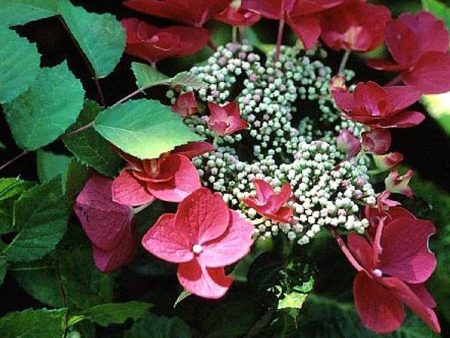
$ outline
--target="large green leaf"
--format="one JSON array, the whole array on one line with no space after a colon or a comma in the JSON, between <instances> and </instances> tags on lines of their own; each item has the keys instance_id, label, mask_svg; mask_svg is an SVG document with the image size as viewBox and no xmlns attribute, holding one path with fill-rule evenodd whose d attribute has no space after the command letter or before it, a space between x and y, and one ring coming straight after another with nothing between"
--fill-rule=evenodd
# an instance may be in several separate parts
<instances>
[{"instance_id":1,"label":"large green leaf","mask_svg":"<svg viewBox=\"0 0 450 338\"><path fill-rule=\"evenodd\" d=\"M125 303L115 303L101 304L85 310L69 319L69 325L73 325L83 320L88 320L103 326L108 326L112 324L123 324L128 319L132 319L135 321L143 317L151 306L151 304L137 301L133 301Z\"/></svg>"},{"instance_id":2,"label":"large green leaf","mask_svg":"<svg viewBox=\"0 0 450 338\"><path fill-rule=\"evenodd\" d=\"M26 38L22 38L13 31L4 26L0 26L0 88L0 103L3 104L12 100L27 90L35 79L39 72L40 56L37 51L36 45L29 42ZM2 7L0 13L4 12Z\"/></svg>"},{"instance_id":3,"label":"large green leaf","mask_svg":"<svg viewBox=\"0 0 450 338\"><path fill-rule=\"evenodd\" d=\"M184 144L190 141L197 141L203 139L194 133L183 123L182 118L171 111L169 107L163 105L157 101L141 99L140 100L128 101L123 104L105 110L99 114L95 122L95 129L106 139L125 152L142 159L158 157L162 153L172 150L176 146Z\"/></svg>"},{"instance_id":4,"label":"large green leaf","mask_svg":"<svg viewBox=\"0 0 450 338\"><path fill-rule=\"evenodd\" d=\"M0 25L7 25L11 26L16 25L21 25L31 21L33 21L49 17L56 15L58 10L58 4L59 0L2 0L0 11Z\"/></svg>"},{"instance_id":5,"label":"large green leaf","mask_svg":"<svg viewBox=\"0 0 450 338\"><path fill-rule=\"evenodd\" d=\"M5 115L13 135L16 142L21 148L29 150L35 150L54 141L57 137L64 133L69 126L74 123L83 105L84 91L80 82L70 71L67 66L66 62L52 68L43 68L40 72L35 81L28 90L15 99L4 106Z\"/></svg>"},{"instance_id":6,"label":"large green leaf","mask_svg":"<svg viewBox=\"0 0 450 338\"><path fill-rule=\"evenodd\" d=\"M141 89L150 87L159 84L161 84L168 79L168 77L154 68L142 63L134 62L130 65L136 79L137 86Z\"/></svg>"},{"instance_id":7,"label":"large green leaf","mask_svg":"<svg viewBox=\"0 0 450 338\"><path fill-rule=\"evenodd\" d=\"M134 324L132 328L125 333L125 338L140 338L144 337L149 338L188 338L192 337L189 326L181 320L177 318L173 318L158 316L148 313L145 317ZM234 325L233 323L229 323L230 326Z\"/></svg>"},{"instance_id":8,"label":"large green leaf","mask_svg":"<svg viewBox=\"0 0 450 338\"><path fill-rule=\"evenodd\" d=\"M61 177L59 176L46 183L35 187L23 193L14 206L14 225L18 232L16 236L4 251L8 261L15 262L24 262L39 259L54 249L65 233L70 212L69 211L62 190Z\"/></svg>"},{"instance_id":9,"label":"large green leaf","mask_svg":"<svg viewBox=\"0 0 450 338\"><path fill-rule=\"evenodd\" d=\"M118 63L124 51L125 47L126 37L125 32L121 25L113 15L109 14L102 14L90 13L80 7L75 7L67 0L60 0L59 11L70 32L77 42L79 46L91 65L97 78L101 78L106 76L113 71L115 67Z\"/></svg>"},{"instance_id":10,"label":"large green leaf","mask_svg":"<svg viewBox=\"0 0 450 338\"><path fill-rule=\"evenodd\" d=\"M89 128L78 133L67 137L63 140L66 146L75 156L80 162L93 168L98 172L107 176L115 176L119 170L122 160L112 149L111 145L92 128ZM84 108L72 130L79 128L93 121L101 110L102 108L94 101L87 100L85 103Z\"/></svg>"},{"instance_id":11,"label":"large green leaf","mask_svg":"<svg viewBox=\"0 0 450 338\"><path fill-rule=\"evenodd\" d=\"M64 155L56 154L42 150L37 150L37 168L39 180L42 182L45 182L50 180L58 175L62 175L62 183L64 187L65 185L68 167L71 161L71 157Z\"/></svg>"},{"instance_id":12,"label":"large green leaf","mask_svg":"<svg viewBox=\"0 0 450 338\"><path fill-rule=\"evenodd\" d=\"M6 315L0 319L0 336L3 338L55 338L62 337L64 332L63 326L65 313L65 309L51 310L44 309L36 310L29 309L21 312L13 312Z\"/></svg>"},{"instance_id":13,"label":"large green leaf","mask_svg":"<svg viewBox=\"0 0 450 338\"><path fill-rule=\"evenodd\" d=\"M444 21L448 29L450 30L450 7L446 6L445 3L441 2L437 0L422 0L422 5L425 10L430 12L436 16L437 17Z\"/></svg>"}]
</instances>

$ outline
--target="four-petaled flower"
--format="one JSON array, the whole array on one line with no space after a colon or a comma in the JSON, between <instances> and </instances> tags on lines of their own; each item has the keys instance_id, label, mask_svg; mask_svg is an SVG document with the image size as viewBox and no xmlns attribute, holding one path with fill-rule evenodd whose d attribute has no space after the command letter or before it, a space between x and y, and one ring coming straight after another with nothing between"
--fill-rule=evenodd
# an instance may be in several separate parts
<instances>
[{"instance_id":1,"label":"four-petaled flower","mask_svg":"<svg viewBox=\"0 0 450 338\"><path fill-rule=\"evenodd\" d=\"M420 12L415 15L408 13L400 15L397 19L393 20L387 25L386 34L386 45L392 57L393 61L374 59L368 61L368 65L376 69L399 72L403 82L408 85L413 86L425 94L435 94L450 91L450 56L448 52L449 46L449 33L445 27L444 23L436 18L428 12Z\"/></svg>"},{"instance_id":2,"label":"four-petaled flower","mask_svg":"<svg viewBox=\"0 0 450 338\"><path fill-rule=\"evenodd\" d=\"M206 188L201 188L193 193L179 204L176 214L163 214L144 236L142 240L142 244L146 250L163 260L174 263L178 263L178 278L182 286L190 292L201 297L214 299L221 298L228 290L233 280L231 277L225 275L224 267L234 263L249 253L253 241L252 236L254 229L253 225L240 216L238 212L229 209L218 192L212 193Z\"/></svg>"},{"instance_id":3,"label":"four-petaled flower","mask_svg":"<svg viewBox=\"0 0 450 338\"><path fill-rule=\"evenodd\" d=\"M138 238L137 230L134 224L133 217L134 213L131 207L116 203L112 199L111 189L112 185L112 180L99 175L94 175L87 182L77 198L74 207L74 211L78 218L86 234L92 243L93 251L93 256L96 267L101 271L108 272L112 271L130 262L137 250Z\"/></svg>"},{"instance_id":4,"label":"four-petaled flower","mask_svg":"<svg viewBox=\"0 0 450 338\"><path fill-rule=\"evenodd\" d=\"M242 200L248 206L254 209L263 216L276 221L287 223L291 221L293 215L293 211L289 206L285 206L292 196L292 190L289 183L285 183L282 187L279 193L275 193L271 185L263 180L256 179L252 182L256 190L256 197L251 196Z\"/></svg>"},{"instance_id":5,"label":"four-petaled flower","mask_svg":"<svg viewBox=\"0 0 450 338\"><path fill-rule=\"evenodd\" d=\"M180 57L194 54L206 45L209 39L209 32L202 28L182 26L173 26L160 28L134 18L124 19L120 22L127 32L126 51L127 53L152 63L168 58Z\"/></svg>"},{"instance_id":6,"label":"four-petaled flower","mask_svg":"<svg viewBox=\"0 0 450 338\"><path fill-rule=\"evenodd\" d=\"M372 81L365 83L362 82L358 83L353 93L340 90L333 91L332 94L337 106L345 115L349 119L366 125L373 128L405 128L417 125L423 121L425 117L422 113L414 111L406 111L405 109L417 101L422 94L411 86L392 86L382 87Z\"/></svg>"},{"instance_id":7,"label":"four-petaled flower","mask_svg":"<svg viewBox=\"0 0 450 338\"><path fill-rule=\"evenodd\" d=\"M211 129L217 134L221 136L228 135L247 128L248 125L246 121L241 118L241 113L237 102L231 102L226 105L222 107L217 104L213 103L208 103L208 107L210 111L210 115L208 120L208 124Z\"/></svg>"},{"instance_id":8,"label":"four-petaled flower","mask_svg":"<svg viewBox=\"0 0 450 338\"><path fill-rule=\"evenodd\" d=\"M213 150L213 146L205 142L193 142L189 144L175 148L172 152L163 154L158 158L154 159L142 160L137 159L127 154L119 153L128 163L125 168L114 181L112 185L113 200L124 205L135 206L151 203L156 198L164 201L173 202L180 202L191 193L201 187L199 176L197 170L190 160L191 158Z\"/></svg>"}]
</instances>

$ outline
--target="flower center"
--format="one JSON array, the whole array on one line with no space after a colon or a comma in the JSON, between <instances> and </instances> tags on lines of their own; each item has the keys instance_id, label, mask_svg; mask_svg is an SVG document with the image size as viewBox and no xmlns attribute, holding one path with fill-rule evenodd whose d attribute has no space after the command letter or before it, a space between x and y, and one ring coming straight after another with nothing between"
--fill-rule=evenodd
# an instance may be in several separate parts
<instances>
[{"instance_id":1,"label":"flower center","mask_svg":"<svg viewBox=\"0 0 450 338\"><path fill-rule=\"evenodd\" d=\"M381 270L379 269L374 269L372 272L373 275L377 277L382 277L383 274Z\"/></svg>"},{"instance_id":2,"label":"flower center","mask_svg":"<svg viewBox=\"0 0 450 338\"><path fill-rule=\"evenodd\" d=\"M193 253L198 255L199 254L202 252L202 246L200 244L196 244L194 245L193 245L192 249Z\"/></svg>"}]
</instances>

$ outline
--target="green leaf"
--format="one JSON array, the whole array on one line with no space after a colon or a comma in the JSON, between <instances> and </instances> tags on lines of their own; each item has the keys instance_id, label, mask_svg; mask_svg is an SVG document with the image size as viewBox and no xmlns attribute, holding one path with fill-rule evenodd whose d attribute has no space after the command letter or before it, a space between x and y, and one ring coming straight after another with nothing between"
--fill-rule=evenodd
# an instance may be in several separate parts
<instances>
[{"instance_id":1,"label":"green leaf","mask_svg":"<svg viewBox=\"0 0 450 338\"><path fill-rule=\"evenodd\" d=\"M136 79L136 83L139 88L147 88L156 85L164 83L168 78L165 74L161 73L156 69L145 64L136 62L132 62L131 67L132 70Z\"/></svg>"},{"instance_id":2,"label":"green leaf","mask_svg":"<svg viewBox=\"0 0 450 338\"><path fill-rule=\"evenodd\" d=\"M431 116L433 118L441 125L448 135L450 135L450 92L445 93L430 95L424 95L421 100L421 101L425 106L428 112Z\"/></svg>"},{"instance_id":3,"label":"green leaf","mask_svg":"<svg viewBox=\"0 0 450 338\"><path fill-rule=\"evenodd\" d=\"M131 318L135 321L145 316L152 304L136 301L132 301L125 303L117 303L101 304L85 310L69 319L69 325L71 326L83 320L88 320L103 326L108 326L112 324L123 324L126 320Z\"/></svg>"},{"instance_id":4,"label":"green leaf","mask_svg":"<svg viewBox=\"0 0 450 338\"><path fill-rule=\"evenodd\" d=\"M66 193L67 199L69 206L72 206L75 201L77 196L82 189L89 178L91 173L90 173L89 169L84 166L74 159L73 158L69 165L67 173Z\"/></svg>"},{"instance_id":5,"label":"green leaf","mask_svg":"<svg viewBox=\"0 0 450 338\"><path fill-rule=\"evenodd\" d=\"M9 313L0 319L0 336L3 338L53 338L62 337L64 332L63 326L65 313L65 309L51 310L44 309L36 310L29 309L21 312L15 312Z\"/></svg>"},{"instance_id":6,"label":"green leaf","mask_svg":"<svg viewBox=\"0 0 450 338\"><path fill-rule=\"evenodd\" d=\"M10 198L22 193L23 191L29 187L29 183L18 178L1 178L0 181L0 201L2 201Z\"/></svg>"},{"instance_id":7,"label":"green leaf","mask_svg":"<svg viewBox=\"0 0 450 338\"><path fill-rule=\"evenodd\" d=\"M109 14L101 14L91 13L80 7L75 7L67 0L60 0L59 11L70 32L76 41L93 68L96 78L101 78L106 76L112 72L120 60L125 48L126 37L125 32L121 25L113 15Z\"/></svg>"},{"instance_id":8,"label":"green leaf","mask_svg":"<svg viewBox=\"0 0 450 338\"><path fill-rule=\"evenodd\" d=\"M184 144L190 141L197 141L203 139L191 131L183 122L182 118L171 111L169 107L163 105L157 101L141 99L140 100L128 101L121 105L107 109L100 113L95 122L95 129L106 139L125 152L141 159L152 158L157 158L160 154L171 150L176 146Z\"/></svg>"},{"instance_id":9,"label":"green leaf","mask_svg":"<svg viewBox=\"0 0 450 338\"><path fill-rule=\"evenodd\" d=\"M14 201L18 198L21 193L30 188L32 184L29 182L24 181L17 178L2 178L0 181L0 234L5 234L14 231L13 220L13 213Z\"/></svg>"},{"instance_id":10,"label":"green leaf","mask_svg":"<svg viewBox=\"0 0 450 338\"><path fill-rule=\"evenodd\" d=\"M67 172L70 161L71 163L71 158L65 155L54 154L54 153L41 150L37 150L37 168L39 180L42 182L45 182L50 180L58 175L62 175L62 183L64 187L67 176Z\"/></svg>"},{"instance_id":11,"label":"green leaf","mask_svg":"<svg viewBox=\"0 0 450 338\"><path fill-rule=\"evenodd\" d=\"M65 199L62 190L61 177L59 176L46 183L35 187L23 193L21 197L15 202L14 209L14 225L18 233L12 242L8 245L4 251L8 260L12 262L24 262L38 259L53 250L65 233L70 212L67 207Z\"/></svg>"},{"instance_id":12,"label":"green leaf","mask_svg":"<svg viewBox=\"0 0 450 338\"><path fill-rule=\"evenodd\" d=\"M443 3L437 0L422 0L422 5L425 10L430 12L437 17L442 20L443 20L449 30L450 30L450 7L447 6Z\"/></svg>"},{"instance_id":13,"label":"green leaf","mask_svg":"<svg viewBox=\"0 0 450 338\"><path fill-rule=\"evenodd\" d=\"M104 175L114 177L120 168L122 160L112 149L111 145L92 128L90 128L75 134L64 138L64 144L75 156L80 162L93 168L98 172ZM102 108L94 101L87 100L84 105L84 107L76 123L71 130L74 130L90 123L95 119Z\"/></svg>"},{"instance_id":14,"label":"green leaf","mask_svg":"<svg viewBox=\"0 0 450 338\"><path fill-rule=\"evenodd\" d=\"M173 318L158 316L148 313L145 317L134 324L132 328L125 333L124 338L140 338L144 337L149 338L188 338L192 337L189 326L181 320L177 318Z\"/></svg>"},{"instance_id":15,"label":"green leaf","mask_svg":"<svg viewBox=\"0 0 450 338\"><path fill-rule=\"evenodd\" d=\"M179 73L174 77L168 80L167 82L170 86L174 87L179 86L185 87L189 87L193 89L199 89L204 88L208 86L205 82L201 80L197 77L188 72L183 72Z\"/></svg>"},{"instance_id":16,"label":"green leaf","mask_svg":"<svg viewBox=\"0 0 450 338\"><path fill-rule=\"evenodd\" d=\"M57 9L59 0L2 0L0 15L0 24L9 26L20 25L33 21L53 16L57 14Z\"/></svg>"},{"instance_id":17,"label":"green leaf","mask_svg":"<svg viewBox=\"0 0 450 338\"><path fill-rule=\"evenodd\" d=\"M0 26L0 79L0 103L4 104L14 99L28 89L38 75L39 71L40 56L34 43L30 43L26 38L22 38L18 34L4 26ZM2 7L0 13L4 12Z\"/></svg>"},{"instance_id":18,"label":"green leaf","mask_svg":"<svg viewBox=\"0 0 450 338\"><path fill-rule=\"evenodd\" d=\"M7 262L5 257L1 256L0 257L0 287L3 284L4 278L6 274L7 270Z\"/></svg>"},{"instance_id":19,"label":"green leaf","mask_svg":"<svg viewBox=\"0 0 450 338\"><path fill-rule=\"evenodd\" d=\"M5 115L13 135L16 142L21 148L29 150L35 150L54 141L57 137L64 133L69 126L74 123L82 107L84 94L84 91L80 82L68 69L66 62L52 68L42 68L35 81L28 90L15 99L4 106Z\"/></svg>"}]
</instances>

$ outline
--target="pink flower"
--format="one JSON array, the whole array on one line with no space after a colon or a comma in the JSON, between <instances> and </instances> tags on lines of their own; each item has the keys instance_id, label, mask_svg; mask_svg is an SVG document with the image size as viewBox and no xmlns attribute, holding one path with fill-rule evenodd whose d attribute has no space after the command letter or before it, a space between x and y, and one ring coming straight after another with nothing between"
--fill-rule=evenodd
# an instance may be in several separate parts
<instances>
[{"instance_id":1,"label":"pink flower","mask_svg":"<svg viewBox=\"0 0 450 338\"><path fill-rule=\"evenodd\" d=\"M421 93L412 87L406 86L394 86L382 87L370 81L366 83L358 83L353 93L339 90L331 92L338 107L345 115L349 119L366 125L373 128L405 128L417 125L423 121L425 117L422 113L414 111L405 111L406 108L415 102L420 98Z\"/></svg>"},{"instance_id":2,"label":"pink flower","mask_svg":"<svg viewBox=\"0 0 450 338\"><path fill-rule=\"evenodd\" d=\"M124 2L125 6L143 13L164 18L198 27L202 27L208 20L212 18L218 13L222 12L229 4L232 0L196 0L195 2L183 0L128 0Z\"/></svg>"},{"instance_id":3,"label":"pink flower","mask_svg":"<svg viewBox=\"0 0 450 338\"><path fill-rule=\"evenodd\" d=\"M253 25L261 19L261 15L258 14L251 11L246 10L241 7L236 8L231 5L229 5L226 9L215 16L214 19L229 25L243 27L248 27Z\"/></svg>"},{"instance_id":4,"label":"pink flower","mask_svg":"<svg viewBox=\"0 0 450 338\"><path fill-rule=\"evenodd\" d=\"M390 169L394 167L403 161L404 157L402 153L398 152L393 152L383 155L374 155L373 157L376 167L380 170L385 171Z\"/></svg>"},{"instance_id":5,"label":"pink flower","mask_svg":"<svg viewBox=\"0 0 450 338\"><path fill-rule=\"evenodd\" d=\"M337 148L342 151L345 151L347 155L347 159L349 159L355 156L360 152L361 148L361 143L359 139L352 134L352 132L347 129L343 129L340 133L337 138Z\"/></svg>"},{"instance_id":6,"label":"pink flower","mask_svg":"<svg viewBox=\"0 0 450 338\"><path fill-rule=\"evenodd\" d=\"M342 242L339 242L347 257L358 271L354 283L353 290L356 309L364 325L368 328L378 333L388 333L398 329L404 320L405 314L403 304L405 304L436 332L440 332L440 327L435 313L432 308L436 306L434 299L425 288L424 283L431 275L436 266L436 257L428 250L428 238L435 233L435 227L431 222L410 217L396 217L388 220L382 219L377 226L375 237L370 241L361 236L354 234L348 235L348 250Z\"/></svg>"},{"instance_id":7,"label":"pink flower","mask_svg":"<svg viewBox=\"0 0 450 338\"><path fill-rule=\"evenodd\" d=\"M375 59L369 60L368 65L376 69L400 72L401 78L405 84L415 87L423 93L428 94L434 94L446 92L450 90L450 56L448 52L449 44L449 34L443 22L437 19L428 12L420 12L415 15L409 13L401 14L398 19L393 20L387 25L386 34L386 45L392 57L393 61Z\"/></svg>"},{"instance_id":8,"label":"pink flower","mask_svg":"<svg viewBox=\"0 0 450 338\"><path fill-rule=\"evenodd\" d=\"M201 187L200 181L197 170L191 162L189 158L194 157L213 150L213 146L204 142L194 142L187 145L175 148L172 152L163 154L158 159L139 160L129 155L121 153L121 155L128 163L125 168L114 181L112 185L113 201L126 205L135 206L150 203L156 198L164 201L173 202L180 202L191 193Z\"/></svg>"},{"instance_id":9,"label":"pink flower","mask_svg":"<svg viewBox=\"0 0 450 338\"><path fill-rule=\"evenodd\" d=\"M160 28L146 23L137 19L131 18L120 21L122 25L125 28L127 35L126 51L127 53L152 63L168 58L180 57L190 55L195 53L204 47L207 43L209 39L209 32L202 28L179 26L175 26Z\"/></svg>"},{"instance_id":10,"label":"pink flower","mask_svg":"<svg viewBox=\"0 0 450 338\"><path fill-rule=\"evenodd\" d=\"M329 47L335 50L341 50L341 49L365 52L372 50L380 45L384 40L385 29L386 25L391 19L390 11L384 6L369 4L363 1L357 0L347 0L345 4L337 7L325 12L321 15L321 37L324 43Z\"/></svg>"},{"instance_id":11,"label":"pink flower","mask_svg":"<svg viewBox=\"0 0 450 338\"><path fill-rule=\"evenodd\" d=\"M107 272L112 271L130 262L136 253L138 240L138 233L133 221L133 210L131 207L116 203L112 199L111 189L112 185L112 180L102 176L94 175L88 181L78 196L74 207L74 211L78 218L86 234L92 243L94 261L96 266L100 271Z\"/></svg>"},{"instance_id":12,"label":"pink flower","mask_svg":"<svg viewBox=\"0 0 450 338\"><path fill-rule=\"evenodd\" d=\"M292 195L292 189L288 182L282 186L280 193L276 194L270 184L262 180L256 179L252 182L256 189L256 197L248 197L243 200L244 203L251 208L255 209L258 213L270 219L285 223L287 223L291 221L293 214L293 210L289 207L285 206L291 197Z\"/></svg>"},{"instance_id":13,"label":"pink flower","mask_svg":"<svg viewBox=\"0 0 450 338\"><path fill-rule=\"evenodd\" d=\"M397 170L391 171L389 175L385 180L386 190L392 193L396 193L404 195L409 198L413 195L412 189L408 186L411 178L413 174L413 172L410 168L406 173L401 176Z\"/></svg>"},{"instance_id":14,"label":"pink flower","mask_svg":"<svg viewBox=\"0 0 450 338\"><path fill-rule=\"evenodd\" d=\"M208 122L211 129L217 134L221 136L228 135L247 128L247 122L241 118L239 106L236 102L232 102L222 107L217 104L213 103L208 103L208 107L210 111L210 116Z\"/></svg>"},{"instance_id":15,"label":"pink flower","mask_svg":"<svg viewBox=\"0 0 450 338\"><path fill-rule=\"evenodd\" d=\"M276 20L281 20L285 21L302 41L306 49L310 49L317 42L321 32L320 19L320 14L325 11L338 5L344 2L344 0L260 0L243 0L241 7L247 9L252 10L266 18Z\"/></svg>"},{"instance_id":16,"label":"pink flower","mask_svg":"<svg viewBox=\"0 0 450 338\"><path fill-rule=\"evenodd\" d=\"M188 92L181 94L176 100L175 104L172 105L172 111L183 117L189 117L198 113L198 104L197 104L195 96L193 92Z\"/></svg>"},{"instance_id":17,"label":"pink flower","mask_svg":"<svg viewBox=\"0 0 450 338\"><path fill-rule=\"evenodd\" d=\"M370 131L362 133L362 146L365 151L371 153L380 155L384 154L389 150L392 140L391 134L389 130L381 129L375 129Z\"/></svg>"},{"instance_id":18,"label":"pink flower","mask_svg":"<svg viewBox=\"0 0 450 338\"><path fill-rule=\"evenodd\" d=\"M206 188L201 188L193 193L179 204L176 214L163 214L144 236L142 240L142 244L146 250L161 259L173 263L178 263L178 278L181 285L190 292L201 297L214 299L221 298L228 290L233 280L231 277L225 275L224 266L232 264L248 254L253 241L252 236L254 229L253 225L246 221L235 211L229 209L218 193L212 193Z\"/></svg>"}]
</instances>

